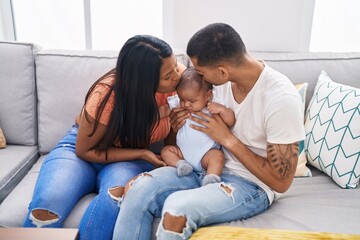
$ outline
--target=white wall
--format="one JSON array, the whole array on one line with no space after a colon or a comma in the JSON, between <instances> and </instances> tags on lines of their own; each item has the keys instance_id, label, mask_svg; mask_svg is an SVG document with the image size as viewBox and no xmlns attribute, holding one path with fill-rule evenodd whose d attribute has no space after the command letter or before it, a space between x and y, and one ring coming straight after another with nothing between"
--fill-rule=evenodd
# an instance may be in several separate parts
<instances>
[{"instance_id":1,"label":"white wall","mask_svg":"<svg viewBox=\"0 0 360 240\"><path fill-rule=\"evenodd\" d=\"M164 17L163 38L170 43L172 47L185 50L187 43L190 38L196 31L210 23L217 22L223 22L228 24L235 28L239 33L246 45L248 50L253 51L308 51L309 47L312 21L315 0L163 0L164 4Z\"/></svg>"},{"instance_id":2,"label":"white wall","mask_svg":"<svg viewBox=\"0 0 360 240\"><path fill-rule=\"evenodd\" d=\"M310 46L310 51L333 51L338 52L355 51L360 52L360 0L316 0L314 11L313 25L312 30Z\"/></svg>"}]
</instances>

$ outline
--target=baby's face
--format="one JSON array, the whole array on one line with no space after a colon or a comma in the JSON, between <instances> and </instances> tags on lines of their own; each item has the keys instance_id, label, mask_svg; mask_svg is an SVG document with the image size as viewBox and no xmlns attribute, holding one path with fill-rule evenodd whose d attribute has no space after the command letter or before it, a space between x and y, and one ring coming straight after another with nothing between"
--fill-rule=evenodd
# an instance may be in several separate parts
<instances>
[{"instance_id":1,"label":"baby's face","mask_svg":"<svg viewBox=\"0 0 360 240\"><path fill-rule=\"evenodd\" d=\"M210 90L208 91L204 90L200 90L192 88L187 88L189 89L179 89L178 88L177 93L180 99L180 103L181 107L182 107L193 112L197 112L202 110L203 108L207 106L207 104L211 98L212 94Z\"/></svg>"}]
</instances>

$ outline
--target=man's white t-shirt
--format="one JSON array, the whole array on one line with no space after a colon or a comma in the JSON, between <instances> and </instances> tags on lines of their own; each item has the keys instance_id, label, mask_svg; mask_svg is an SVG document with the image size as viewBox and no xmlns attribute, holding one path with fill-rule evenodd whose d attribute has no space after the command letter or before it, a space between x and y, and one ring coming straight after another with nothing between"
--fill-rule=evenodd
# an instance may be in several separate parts
<instances>
[{"instance_id":1,"label":"man's white t-shirt","mask_svg":"<svg viewBox=\"0 0 360 240\"><path fill-rule=\"evenodd\" d=\"M305 139L304 120L304 109L301 98L294 86L288 78L265 64L264 69L253 87L246 97L240 104L235 101L230 82L214 88L217 97L235 112L236 123L232 129L232 133L244 144L252 151L262 157L267 157L266 146L267 148L267 142L275 144L288 144ZM225 171L229 171L239 175L255 183L265 190L271 203L278 194L262 182L248 170L243 165L243 164L224 148L225 156Z\"/></svg>"}]
</instances>

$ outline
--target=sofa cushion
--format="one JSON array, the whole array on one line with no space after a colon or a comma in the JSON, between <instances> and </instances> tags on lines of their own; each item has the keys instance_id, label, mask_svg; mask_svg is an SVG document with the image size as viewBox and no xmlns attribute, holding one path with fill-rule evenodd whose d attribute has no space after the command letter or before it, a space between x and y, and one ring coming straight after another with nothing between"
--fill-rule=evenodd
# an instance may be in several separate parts
<instances>
[{"instance_id":1,"label":"sofa cushion","mask_svg":"<svg viewBox=\"0 0 360 240\"><path fill-rule=\"evenodd\" d=\"M311 177L311 175L312 175L310 170L306 165L307 162L305 153L304 144L304 140L299 142L299 155L295 177ZM306 92L307 92L308 83L303 83L299 84L296 84L295 86L299 93L303 102L304 108L305 109Z\"/></svg>"},{"instance_id":2,"label":"sofa cushion","mask_svg":"<svg viewBox=\"0 0 360 240\"><path fill-rule=\"evenodd\" d=\"M39 149L41 154L48 153L57 143L66 132L74 123L76 115L79 113L84 103L85 96L92 83L115 66L117 56L117 52L80 51L59 51L48 50L40 51L36 56L36 68L38 104L39 138Z\"/></svg>"},{"instance_id":3,"label":"sofa cushion","mask_svg":"<svg viewBox=\"0 0 360 240\"><path fill-rule=\"evenodd\" d=\"M37 178L45 155L40 158L18 185L0 205L0 227L21 227L26 217L28 209L29 204L31 200ZM93 193L84 196L77 204L74 209L64 223L64 227L69 228L78 228L80 221L82 215L92 199L97 195Z\"/></svg>"},{"instance_id":4,"label":"sofa cushion","mask_svg":"<svg viewBox=\"0 0 360 240\"><path fill-rule=\"evenodd\" d=\"M27 173L38 157L38 151L37 146L29 146L11 145L7 145L6 149L0 150L0 204L4 199L17 185L21 180Z\"/></svg>"},{"instance_id":5,"label":"sofa cushion","mask_svg":"<svg viewBox=\"0 0 360 240\"><path fill-rule=\"evenodd\" d=\"M227 226L233 226L251 228L260 228L275 229L294 230L318 232L327 232L351 234L360 234L360 228L357 220L360 213L360 209L357 203L360 198L360 187L352 190L338 188L337 184L326 175L313 167L309 167L313 175L311 178L295 178L290 188L275 201L267 211L252 218L224 223L216 225Z\"/></svg>"},{"instance_id":6,"label":"sofa cushion","mask_svg":"<svg viewBox=\"0 0 360 240\"><path fill-rule=\"evenodd\" d=\"M36 105L35 76L34 53L40 50L35 45L31 44L12 42L0 42L0 103L0 124L6 136L7 142L9 144L34 145L37 144Z\"/></svg>"},{"instance_id":7,"label":"sofa cushion","mask_svg":"<svg viewBox=\"0 0 360 240\"><path fill-rule=\"evenodd\" d=\"M305 127L306 133L305 147L308 160L309 163L318 169L328 174L337 184L343 188L354 188L358 185L360 176L360 89L345 85L332 81L328 75L323 71L320 75L314 93L307 110Z\"/></svg>"},{"instance_id":8,"label":"sofa cushion","mask_svg":"<svg viewBox=\"0 0 360 240\"><path fill-rule=\"evenodd\" d=\"M37 178L42 164L47 155L43 155L38 160L38 154L36 157L36 162L31 169L27 168L25 172L27 174L21 181L16 187L0 205L0 227L21 227L26 217L29 205L31 201ZM81 198L72 211L64 223L64 228L78 228L81 218L91 201L96 195L95 193L90 193ZM150 148L156 152L161 148L162 144L160 143L152 144ZM20 149L13 149L13 154L17 151L23 152ZM159 221L158 219L154 225L155 230ZM0 177L2 170L2 165L0 161L1 170L0 168ZM1 154L0 150L0 159L3 159ZM151 239L155 239L154 235L156 231L154 231L153 238ZM10 145L10 149L14 148Z\"/></svg>"},{"instance_id":9,"label":"sofa cushion","mask_svg":"<svg viewBox=\"0 0 360 240\"><path fill-rule=\"evenodd\" d=\"M257 228L280 229L331 232L353 234L360 234L357 221L354 221L360 213L360 208L354 207L354 203L360 198L360 187L351 191L344 189L339 189L335 183L323 173L312 167L313 178L295 178L291 186L288 191L281 195L279 199L273 203L270 209L263 213L254 217L247 219L218 224L215 225ZM32 196L38 174L45 155L41 157L29 172L14 190L9 195L0 206L0 227L20 227L25 219ZM97 195L93 194L88 194L81 199L64 223L64 227L71 228L78 228L81 217L89 203ZM156 239L155 234L160 219L156 218L153 223L152 239Z\"/></svg>"},{"instance_id":10,"label":"sofa cushion","mask_svg":"<svg viewBox=\"0 0 360 240\"><path fill-rule=\"evenodd\" d=\"M309 84L306 99L306 108L309 103L314 91L315 86L320 72L324 70L335 79L341 79L341 83L359 88L360 88L360 53L331 53L321 52L317 53L313 52L292 52L288 53L280 52L250 52L253 56L259 59L263 59L268 65L284 74L295 84L306 82L310 83Z\"/></svg>"},{"instance_id":11,"label":"sofa cushion","mask_svg":"<svg viewBox=\"0 0 360 240\"><path fill-rule=\"evenodd\" d=\"M0 126L0 149L3 148L7 147L6 146L6 139Z\"/></svg>"}]
</instances>

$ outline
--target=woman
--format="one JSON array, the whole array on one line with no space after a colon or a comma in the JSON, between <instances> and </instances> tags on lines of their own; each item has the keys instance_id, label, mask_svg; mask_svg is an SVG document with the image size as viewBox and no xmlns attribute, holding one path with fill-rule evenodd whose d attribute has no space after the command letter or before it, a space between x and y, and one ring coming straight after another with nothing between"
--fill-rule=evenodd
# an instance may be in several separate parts
<instances>
[{"instance_id":1,"label":"woman","mask_svg":"<svg viewBox=\"0 0 360 240\"><path fill-rule=\"evenodd\" d=\"M125 43L118 56L116 67L94 83L86 95L84 106L76 118L75 123L58 144L50 153L45 160L40 171L27 217L24 223L24 227L62 227L65 220L79 200L85 195L92 192L98 193L86 210L82 218L79 228L81 239L111 239L114 225L119 209L118 202L123 194L125 182L142 172L151 170L155 167L166 165L160 158L148 149L150 144L162 140L174 142L173 134L170 134L169 110L166 100L168 96L173 94L181 73L185 67L177 62L169 45L165 42L155 37L146 35L138 35L131 38Z\"/></svg>"}]
</instances>

